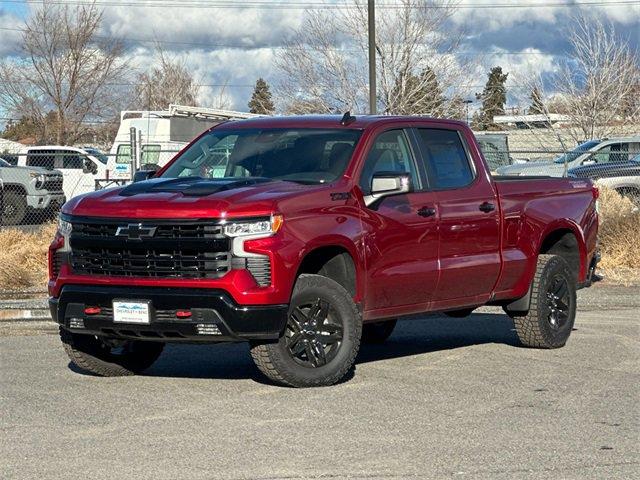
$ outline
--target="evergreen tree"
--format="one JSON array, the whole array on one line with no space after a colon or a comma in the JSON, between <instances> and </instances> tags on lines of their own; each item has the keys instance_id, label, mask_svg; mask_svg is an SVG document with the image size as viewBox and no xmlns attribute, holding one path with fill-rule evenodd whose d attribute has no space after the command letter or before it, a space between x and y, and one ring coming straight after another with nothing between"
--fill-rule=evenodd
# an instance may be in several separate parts
<instances>
[{"instance_id":1,"label":"evergreen tree","mask_svg":"<svg viewBox=\"0 0 640 480\"><path fill-rule=\"evenodd\" d=\"M542 95L540 91L537 86L534 86L530 96L531 100L531 105L528 110L528 113L532 115L537 114L545 114L545 109L544 104L542 100Z\"/></svg>"},{"instance_id":2,"label":"evergreen tree","mask_svg":"<svg viewBox=\"0 0 640 480\"><path fill-rule=\"evenodd\" d=\"M502 68L498 66L492 68L488 75L488 79L481 96L482 104L478 121L478 128L482 130L494 129L498 127L494 122L495 115L504 115L505 111L504 109L506 101L506 88L505 84L508 76L508 74L502 72Z\"/></svg>"},{"instance_id":3,"label":"evergreen tree","mask_svg":"<svg viewBox=\"0 0 640 480\"><path fill-rule=\"evenodd\" d=\"M251 113L260 114L271 114L276 110L272 100L272 95L270 91L269 86L263 78L259 78L256 83L253 94L248 104Z\"/></svg>"}]
</instances>

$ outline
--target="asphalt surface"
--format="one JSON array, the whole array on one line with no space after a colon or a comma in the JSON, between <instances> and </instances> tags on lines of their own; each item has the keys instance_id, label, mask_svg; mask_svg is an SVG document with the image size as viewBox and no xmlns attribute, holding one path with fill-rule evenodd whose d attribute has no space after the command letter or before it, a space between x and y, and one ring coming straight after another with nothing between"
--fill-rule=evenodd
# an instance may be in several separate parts
<instances>
[{"instance_id":1,"label":"asphalt surface","mask_svg":"<svg viewBox=\"0 0 640 480\"><path fill-rule=\"evenodd\" d=\"M82 374L70 365L55 334L38 329L0 338L0 399L2 407L0 446L0 479L127 479L356 478L619 479L640 478L639 288L597 286L580 293L580 309L573 335L564 349L547 351L519 348L509 318L494 310L464 319L433 317L401 322L386 345L362 348L353 377L335 387L301 390L276 387L265 382L254 369L246 345L170 346L144 377L100 378Z\"/></svg>"}]
</instances>

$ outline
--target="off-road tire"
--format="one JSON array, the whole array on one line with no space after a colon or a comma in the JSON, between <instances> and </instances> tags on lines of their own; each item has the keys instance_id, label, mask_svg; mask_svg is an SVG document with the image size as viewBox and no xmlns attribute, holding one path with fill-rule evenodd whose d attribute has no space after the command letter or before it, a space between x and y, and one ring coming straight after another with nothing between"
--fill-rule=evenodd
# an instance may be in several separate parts
<instances>
[{"instance_id":1,"label":"off-road tire","mask_svg":"<svg viewBox=\"0 0 640 480\"><path fill-rule=\"evenodd\" d=\"M380 344L385 342L393 332L398 320L394 319L393 320L365 323L362 330L362 344Z\"/></svg>"},{"instance_id":2,"label":"off-road tire","mask_svg":"<svg viewBox=\"0 0 640 480\"><path fill-rule=\"evenodd\" d=\"M3 193L3 207L1 212L0 210L0 224L5 226L14 225L19 225L24 221L27 211L27 205L25 195L10 190Z\"/></svg>"},{"instance_id":3,"label":"off-road tire","mask_svg":"<svg viewBox=\"0 0 640 480\"><path fill-rule=\"evenodd\" d=\"M147 341L127 341L127 352L121 355L115 355L103 347L102 341L95 336L86 334L75 334L61 327L60 335L65 351L72 362L81 369L93 374L106 377L119 376L131 376L142 372L150 367L160 355L164 347L164 343Z\"/></svg>"},{"instance_id":4,"label":"off-road tire","mask_svg":"<svg viewBox=\"0 0 640 480\"><path fill-rule=\"evenodd\" d=\"M528 313L524 316L512 316L518 338L523 345L528 347L549 349L563 347L566 343L574 326L576 311L576 279L568 264L562 257L555 255L539 255L536 270L532 286L530 307ZM550 319L552 310L549 304L548 294L553 282L560 277L566 282L568 303L566 311L567 317L560 327L554 328Z\"/></svg>"},{"instance_id":5,"label":"off-road tire","mask_svg":"<svg viewBox=\"0 0 640 480\"><path fill-rule=\"evenodd\" d=\"M289 313L289 320L295 307L313 301L317 298L329 303L332 313L342 324L342 339L334 358L323 365L312 368L298 364L289 350L286 335L283 334L277 342L263 343L252 343L251 355L257 367L264 375L277 384L293 387L315 387L332 385L342 380L352 367L360 345L362 330L362 322L360 313L350 294L339 284L333 280L320 275L302 274L297 280L292 294Z\"/></svg>"}]
</instances>

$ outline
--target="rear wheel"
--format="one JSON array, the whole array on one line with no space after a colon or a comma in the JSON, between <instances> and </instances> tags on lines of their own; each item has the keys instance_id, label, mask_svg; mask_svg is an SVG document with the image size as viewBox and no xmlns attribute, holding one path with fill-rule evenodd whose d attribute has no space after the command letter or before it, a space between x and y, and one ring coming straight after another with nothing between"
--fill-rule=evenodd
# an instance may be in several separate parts
<instances>
[{"instance_id":1,"label":"rear wheel","mask_svg":"<svg viewBox=\"0 0 640 480\"><path fill-rule=\"evenodd\" d=\"M362 331L362 325L359 312L349 293L335 281L319 275L304 274L298 278L292 296L287 324L284 333L278 341L273 343L258 343L252 345L251 354L256 365L264 375L276 383L296 387L307 387L331 385L341 380L352 366L359 348Z\"/></svg>"},{"instance_id":2,"label":"rear wheel","mask_svg":"<svg viewBox=\"0 0 640 480\"><path fill-rule=\"evenodd\" d=\"M3 209L1 215L2 225L18 225L22 223L26 215L27 209L26 197L18 192L12 191L5 191L3 194Z\"/></svg>"},{"instance_id":3,"label":"rear wheel","mask_svg":"<svg viewBox=\"0 0 640 480\"><path fill-rule=\"evenodd\" d=\"M565 345L571 333L574 324L576 312L576 282L575 277L568 264L562 257L555 255L539 255L535 276L532 287L531 302L528 313L524 316L514 316L515 330L522 344L526 346L538 348L559 348Z\"/></svg>"},{"instance_id":4,"label":"rear wheel","mask_svg":"<svg viewBox=\"0 0 640 480\"><path fill-rule=\"evenodd\" d=\"M386 341L392 333L397 323L397 319L392 320L367 323L363 325L362 334L362 343L367 344L379 344Z\"/></svg>"},{"instance_id":5,"label":"rear wheel","mask_svg":"<svg viewBox=\"0 0 640 480\"><path fill-rule=\"evenodd\" d=\"M72 362L81 369L99 376L126 376L141 373L152 365L160 355L164 347L164 343L158 342L123 340L113 340L85 334L76 334L60 327L60 336L66 352Z\"/></svg>"}]
</instances>

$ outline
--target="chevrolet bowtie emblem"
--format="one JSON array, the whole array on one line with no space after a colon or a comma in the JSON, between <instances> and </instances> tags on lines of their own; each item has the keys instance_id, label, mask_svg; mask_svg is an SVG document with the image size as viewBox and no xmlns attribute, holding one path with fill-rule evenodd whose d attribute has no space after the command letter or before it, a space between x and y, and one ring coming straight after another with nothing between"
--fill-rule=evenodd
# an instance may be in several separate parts
<instances>
[{"instance_id":1,"label":"chevrolet bowtie emblem","mask_svg":"<svg viewBox=\"0 0 640 480\"><path fill-rule=\"evenodd\" d=\"M141 224L129 224L125 226L119 226L116 232L116 236L122 237L126 237L130 240L140 240L153 237L155 234L157 227L145 226Z\"/></svg>"}]
</instances>

